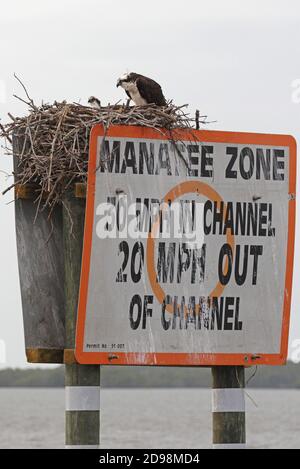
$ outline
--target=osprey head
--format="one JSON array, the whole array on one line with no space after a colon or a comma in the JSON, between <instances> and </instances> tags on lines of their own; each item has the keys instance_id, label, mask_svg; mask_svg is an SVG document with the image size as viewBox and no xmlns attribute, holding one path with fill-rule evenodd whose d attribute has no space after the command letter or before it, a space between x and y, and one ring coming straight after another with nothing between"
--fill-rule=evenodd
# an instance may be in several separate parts
<instances>
[{"instance_id":1,"label":"osprey head","mask_svg":"<svg viewBox=\"0 0 300 469\"><path fill-rule=\"evenodd\" d=\"M128 85L134 83L134 75L136 74L131 73L127 73L123 75L117 80L117 82L116 86L118 87L121 86L124 90L128 89Z\"/></svg>"}]
</instances>

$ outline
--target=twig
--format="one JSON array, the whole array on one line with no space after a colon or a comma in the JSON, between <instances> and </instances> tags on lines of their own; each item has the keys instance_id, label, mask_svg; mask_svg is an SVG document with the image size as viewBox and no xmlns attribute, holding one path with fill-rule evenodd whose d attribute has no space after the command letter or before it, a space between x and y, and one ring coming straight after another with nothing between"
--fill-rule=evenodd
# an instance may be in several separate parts
<instances>
[{"instance_id":1,"label":"twig","mask_svg":"<svg viewBox=\"0 0 300 469\"><path fill-rule=\"evenodd\" d=\"M10 136L9 135L6 130L0 122L0 128L2 131L4 137L12 144L12 140Z\"/></svg>"},{"instance_id":2,"label":"twig","mask_svg":"<svg viewBox=\"0 0 300 469\"><path fill-rule=\"evenodd\" d=\"M20 84L24 90L26 95L29 100L29 104L32 108L36 110L37 108L34 103L32 99L30 97L25 86L15 73L14 72L14 76Z\"/></svg>"}]
</instances>

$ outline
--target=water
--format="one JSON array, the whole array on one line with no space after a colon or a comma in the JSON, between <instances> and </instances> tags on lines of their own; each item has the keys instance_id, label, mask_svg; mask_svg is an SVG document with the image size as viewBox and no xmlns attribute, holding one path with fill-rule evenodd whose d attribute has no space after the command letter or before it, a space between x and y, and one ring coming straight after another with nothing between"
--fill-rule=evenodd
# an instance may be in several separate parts
<instances>
[{"instance_id":1,"label":"water","mask_svg":"<svg viewBox=\"0 0 300 469\"><path fill-rule=\"evenodd\" d=\"M209 390L193 389L104 389L101 393L101 448L209 448L211 443L211 420L210 405L211 395ZM0 393L0 448L62 448L64 443L64 389L17 389L1 388ZM300 391L292 390L247 390L256 405L247 397L247 440L249 448L300 448Z\"/></svg>"}]
</instances>

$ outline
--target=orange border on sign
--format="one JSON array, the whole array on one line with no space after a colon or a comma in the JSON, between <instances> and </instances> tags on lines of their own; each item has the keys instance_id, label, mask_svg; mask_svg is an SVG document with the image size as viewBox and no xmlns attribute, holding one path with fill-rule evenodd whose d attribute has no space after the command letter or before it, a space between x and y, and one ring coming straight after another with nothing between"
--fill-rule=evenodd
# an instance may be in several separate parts
<instances>
[{"instance_id":1,"label":"orange border on sign","mask_svg":"<svg viewBox=\"0 0 300 469\"><path fill-rule=\"evenodd\" d=\"M257 352L255 356L249 353L237 354L215 353L170 353L110 352L87 352L83 351L87 299L90 267L92 238L94 218L95 185L97 161L97 138L104 135L104 128L100 123L92 129L90 139L90 149L84 239L78 308L78 312L75 355L78 362L83 364L132 365L206 366L231 365L281 365L285 363L287 358L291 300L294 252L296 203L295 199L296 183L296 141L292 136L284 135L235 132L192 130L192 132L184 129L176 130L176 138L183 141L194 140L201 142L227 143L234 144L251 144L289 147L289 191L288 226L285 283L280 353L276 354L265 354ZM146 139L156 139L163 140L168 138L156 130L147 128L135 126L111 126L106 133L106 137L122 137Z\"/></svg>"}]
</instances>

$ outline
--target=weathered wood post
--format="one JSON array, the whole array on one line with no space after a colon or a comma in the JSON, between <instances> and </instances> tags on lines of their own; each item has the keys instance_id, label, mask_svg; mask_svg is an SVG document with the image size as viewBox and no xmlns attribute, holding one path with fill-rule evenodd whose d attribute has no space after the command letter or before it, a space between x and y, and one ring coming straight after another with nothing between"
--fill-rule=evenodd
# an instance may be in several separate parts
<instances>
[{"instance_id":1,"label":"weathered wood post","mask_svg":"<svg viewBox=\"0 0 300 469\"><path fill-rule=\"evenodd\" d=\"M244 393L245 381L245 374L243 366L214 366L212 369L213 386L212 393L213 438L213 447L216 449L242 449L246 447L245 412L245 397Z\"/></svg>"},{"instance_id":2,"label":"weathered wood post","mask_svg":"<svg viewBox=\"0 0 300 469\"><path fill-rule=\"evenodd\" d=\"M66 340L65 361L66 422L66 448L73 449L95 449L99 447L100 429L100 367L92 365L79 365L74 358L76 324L77 306L81 266L81 257L83 241L85 208L85 199L80 197L73 191L68 191L64 197L63 204L63 229L64 251L65 281Z\"/></svg>"},{"instance_id":3,"label":"weathered wood post","mask_svg":"<svg viewBox=\"0 0 300 469\"><path fill-rule=\"evenodd\" d=\"M37 213L38 184L28 183L23 185L17 184L15 188L15 219L19 274L21 293L26 355L29 363L63 363L63 358L65 343L64 291L63 284L64 272L62 255L63 251L62 234L62 213L60 205L56 206L52 212L50 224L48 208ZM26 142L23 130L14 131L13 139L14 165L15 181L22 169L19 157Z\"/></svg>"}]
</instances>

